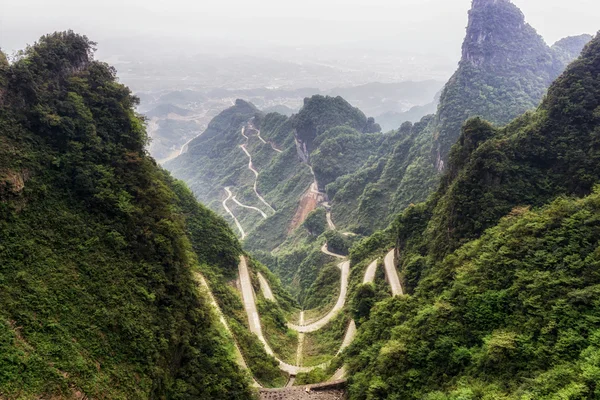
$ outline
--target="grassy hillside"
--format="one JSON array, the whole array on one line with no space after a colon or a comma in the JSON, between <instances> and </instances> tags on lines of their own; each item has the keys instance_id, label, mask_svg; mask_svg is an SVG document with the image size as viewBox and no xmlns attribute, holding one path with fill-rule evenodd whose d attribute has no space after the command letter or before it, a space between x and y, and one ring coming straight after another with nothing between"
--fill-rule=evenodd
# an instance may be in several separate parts
<instances>
[{"instance_id":1,"label":"grassy hillside","mask_svg":"<svg viewBox=\"0 0 600 400\"><path fill-rule=\"evenodd\" d=\"M246 399L252 396L246 374L235 365L231 343L192 277L201 264L225 271L235 267L239 245L225 222L201 206L149 158L144 150L147 140L143 124L134 111L136 100L127 88L117 82L114 69L93 60L93 43L84 37L66 32L45 36L37 44L26 49L15 64L2 66L0 117L0 397L25 399L44 398L84 398L138 399L157 398L226 398ZM194 204L195 228L205 241L189 241L182 203Z\"/></svg>"}]
</instances>

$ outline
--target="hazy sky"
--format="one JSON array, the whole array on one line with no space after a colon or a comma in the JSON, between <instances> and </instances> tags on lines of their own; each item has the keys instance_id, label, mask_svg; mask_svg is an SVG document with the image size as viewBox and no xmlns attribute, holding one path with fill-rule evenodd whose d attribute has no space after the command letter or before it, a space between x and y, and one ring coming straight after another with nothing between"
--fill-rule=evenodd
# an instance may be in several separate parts
<instances>
[{"instance_id":1,"label":"hazy sky","mask_svg":"<svg viewBox=\"0 0 600 400\"><path fill-rule=\"evenodd\" d=\"M0 0L0 46L9 52L34 41L44 33L71 28L99 42L110 39L143 35L158 37L185 38L202 41L211 40L233 41L246 45L286 45L295 46L367 43L376 46L393 46L394 51L414 51L459 53L471 0L214 0ZM523 10L528 21L551 43L564 36L583 33L594 33L600 30L600 0L513 0Z\"/></svg>"}]
</instances>

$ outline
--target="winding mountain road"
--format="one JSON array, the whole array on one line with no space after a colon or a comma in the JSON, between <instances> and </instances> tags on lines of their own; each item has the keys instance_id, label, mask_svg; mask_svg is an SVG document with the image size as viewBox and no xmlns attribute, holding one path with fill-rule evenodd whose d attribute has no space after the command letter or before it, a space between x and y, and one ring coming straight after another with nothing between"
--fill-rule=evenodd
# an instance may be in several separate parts
<instances>
[{"instance_id":1,"label":"winding mountain road","mask_svg":"<svg viewBox=\"0 0 600 400\"><path fill-rule=\"evenodd\" d=\"M225 191L227 192L228 196L222 203L223 206L226 211L233 219L237 227L241 234L241 240L245 239L246 235L244 230L240 223L233 213L229 208L226 203L232 198L232 192L231 192L229 187L224 187Z\"/></svg>"},{"instance_id":2,"label":"winding mountain road","mask_svg":"<svg viewBox=\"0 0 600 400\"><path fill-rule=\"evenodd\" d=\"M282 153L283 151L275 147L274 143L270 142L269 143L270 145L273 150L279 153Z\"/></svg>"},{"instance_id":3,"label":"winding mountain road","mask_svg":"<svg viewBox=\"0 0 600 400\"><path fill-rule=\"evenodd\" d=\"M269 144L261 137L260 130L257 130L257 136L262 143L267 144Z\"/></svg>"},{"instance_id":4,"label":"winding mountain road","mask_svg":"<svg viewBox=\"0 0 600 400\"><path fill-rule=\"evenodd\" d=\"M317 331L324 327L342 311L347 301L350 270L350 262L344 256L329 251L327 243L324 243L320 250L326 255L344 260L337 265L341 272L340 292L336 303L328 313L318 320L308 324L304 323L304 310L300 314L300 319L298 324L287 323L288 328L298 331L298 346L296 356L296 366L286 363L277 357L264 336L246 258L242 256L238 267L239 277L244 307L247 315L250 332L256 335L264 347L267 354L275 358L279 364L279 368L291 376L289 384L293 384L293 378L299 373L306 373L318 368L325 368L329 363L311 367L302 367L303 345L305 334ZM395 264L395 251L391 250L384 258L385 273L393 296L403 295L403 291ZM230 187L226 187L227 197L222 203L224 208L234 221L244 240L246 235L241 224L227 205L228 200L232 200L240 207L253 210L260 213L263 218L267 218L267 214L259 208L245 205L238 201L231 191ZM253 166L252 157L246 147L249 142L240 146L249 159L248 168L255 176L254 191L259 200L275 213L273 207L257 192L257 184L259 173ZM336 355L338 355L351 344L357 333L356 321L351 320L346 330L341 346ZM264 298L273 301L277 301L266 278L260 272L256 272ZM362 283L372 283L375 279L378 263L377 259L367 266ZM227 323L203 277L199 280L206 288L211 298L211 302L216 309L221 321L230 333ZM310 188L311 192L321 194L312 168L309 164L314 180ZM236 357L241 367L248 368L236 343ZM332 231L336 229L331 217L331 211L327 206L327 224ZM265 144L270 144L275 151L282 152L260 136L260 131L256 129L258 138ZM332 379L343 377L346 369L342 367L336 373ZM247 142L249 138L246 134L246 126L240 131ZM260 386L255 380L254 386ZM350 232L343 235L352 235Z\"/></svg>"},{"instance_id":5,"label":"winding mountain road","mask_svg":"<svg viewBox=\"0 0 600 400\"><path fill-rule=\"evenodd\" d=\"M249 139L249 138L246 134L245 136L245 131L246 127L244 125L241 130L241 134L246 140L247 142Z\"/></svg>"},{"instance_id":6,"label":"winding mountain road","mask_svg":"<svg viewBox=\"0 0 600 400\"><path fill-rule=\"evenodd\" d=\"M384 263L386 275L387 280L390 285L393 296L400 296L404 294L395 264L395 248L386 255L384 259Z\"/></svg>"},{"instance_id":7,"label":"winding mountain road","mask_svg":"<svg viewBox=\"0 0 600 400\"><path fill-rule=\"evenodd\" d=\"M233 201L238 205L241 207L259 212L264 219L268 218L267 217L267 214L263 212L263 211L256 207L246 205L237 200L236 196L234 196L230 199Z\"/></svg>"},{"instance_id":8,"label":"winding mountain road","mask_svg":"<svg viewBox=\"0 0 600 400\"><path fill-rule=\"evenodd\" d=\"M341 347L337 354L338 355L353 342L357 332L356 322L352 320L349 325L347 330ZM375 260L368 266L363 279L363 284L372 283L375 281L375 277L378 263L378 260Z\"/></svg>"},{"instance_id":9,"label":"winding mountain road","mask_svg":"<svg viewBox=\"0 0 600 400\"><path fill-rule=\"evenodd\" d=\"M298 345L296 357L296 365L302 365L303 354L304 344L304 338L305 334L303 333L298 333ZM300 314L299 320L299 324L302 325L304 324L304 311L301 311Z\"/></svg>"},{"instance_id":10,"label":"winding mountain road","mask_svg":"<svg viewBox=\"0 0 600 400\"><path fill-rule=\"evenodd\" d=\"M262 343L268 355L273 356L277 361L281 370L289 374L294 376L302 372L309 372L317 367L301 367L288 364L279 359L278 359L263 335L261 323L256 305L254 292L252 287L246 259L242 255L239 265L239 273L240 283L242 290L243 303L248 317L249 323L250 331L256 335Z\"/></svg>"},{"instance_id":11,"label":"winding mountain road","mask_svg":"<svg viewBox=\"0 0 600 400\"><path fill-rule=\"evenodd\" d=\"M257 183L259 174L257 170L253 168L252 158L250 154L246 148L246 144L240 146L249 159L248 169L254 173L255 177L255 181L253 187L255 193L261 202L267 206L271 211L275 212L275 210L259 193L257 189Z\"/></svg>"},{"instance_id":12,"label":"winding mountain road","mask_svg":"<svg viewBox=\"0 0 600 400\"><path fill-rule=\"evenodd\" d=\"M298 347L296 357L296 364L301 366L302 360L304 337L305 333L313 332L325 326L337 314L335 313L343 308L344 300L347 295L347 289L344 296L340 296L336 305L333 310L320 320L312 324L304 325L304 311L300 311L299 325L288 323L288 327L298 331ZM340 355L354 340L357 333L357 329L355 321L351 320L346 331L343 341L336 355ZM378 260L374 260L366 269L363 280L363 284L374 282L378 265ZM258 275L262 291L266 298L273 296L268 282L259 271ZM330 380L339 379L345 375L345 368L341 367ZM317 325L317 329L311 330ZM349 261L347 265L349 270ZM344 280L344 276L342 276L342 281ZM308 327L309 331L305 331Z\"/></svg>"},{"instance_id":13,"label":"winding mountain road","mask_svg":"<svg viewBox=\"0 0 600 400\"><path fill-rule=\"evenodd\" d=\"M369 283L373 283L375 281L375 277L378 263L378 260L375 260L368 266L363 280L363 284Z\"/></svg>"},{"instance_id":14,"label":"winding mountain road","mask_svg":"<svg viewBox=\"0 0 600 400\"><path fill-rule=\"evenodd\" d=\"M331 213L331 211L327 211L326 216L327 222L330 230L336 230L336 227L332 220Z\"/></svg>"},{"instance_id":15,"label":"winding mountain road","mask_svg":"<svg viewBox=\"0 0 600 400\"><path fill-rule=\"evenodd\" d=\"M240 367L246 370L250 373L250 377L252 374L246 363L244 358L232 332L225 318L223 313L218 304L204 276L197 272L194 272L194 280L202 286L206 291L209 297L210 303L217 314L221 323L233 339L234 343L235 350L236 362ZM263 387L252 377L253 383L252 387Z\"/></svg>"},{"instance_id":16,"label":"winding mountain road","mask_svg":"<svg viewBox=\"0 0 600 400\"><path fill-rule=\"evenodd\" d=\"M265 298L271 301L276 301L272 291L268 282L264 276L259 272L257 273L260 284L261 290Z\"/></svg>"},{"instance_id":17,"label":"winding mountain road","mask_svg":"<svg viewBox=\"0 0 600 400\"><path fill-rule=\"evenodd\" d=\"M340 291L337 302L331 310L322 318L307 325L296 325L288 322L288 327L302 333L308 333L317 331L329 323L344 307L346 300L350 271L350 261L344 261L337 266L341 269Z\"/></svg>"},{"instance_id":18,"label":"winding mountain road","mask_svg":"<svg viewBox=\"0 0 600 400\"><path fill-rule=\"evenodd\" d=\"M328 249L328 245L329 244L325 243L324 244L321 248L321 252L322 252L327 255L341 259L345 259L346 258L345 256L330 252Z\"/></svg>"},{"instance_id":19,"label":"winding mountain road","mask_svg":"<svg viewBox=\"0 0 600 400\"><path fill-rule=\"evenodd\" d=\"M189 147L189 144L195 139L200 136L201 136L201 134L194 137L189 140L183 145L182 146L178 155L179 156L183 155L184 154L188 151Z\"/></svg>"}]
</instances>

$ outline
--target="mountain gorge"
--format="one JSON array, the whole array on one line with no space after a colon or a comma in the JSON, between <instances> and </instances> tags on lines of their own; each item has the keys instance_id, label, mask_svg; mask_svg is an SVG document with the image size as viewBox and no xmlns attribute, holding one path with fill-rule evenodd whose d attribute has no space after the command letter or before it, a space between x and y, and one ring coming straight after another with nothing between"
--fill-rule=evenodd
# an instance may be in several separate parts
<instances>
[{"instance_id":1,"label":"mountain gorge","mask_svg":"<svg viewBox=\"0 0 600 400\"><path fill-rule=\"evenodd\" d=\"M565 373L577 381L579 393L591 393L590 378L578 368L587 360L574 361L568 372L545 369L548 358L539 357L536 371L520 371L515 357L532 357L516 351L523 345L551 355L560 351L552 344L538 341L545 317L560 327L560 316L539 311L539 324L529 323L525 332L509 319L526 319L523 308L530 289L511 288L534 261L534 257L544 257L538 273L541 278L561 257L545 255L551 242L566 229L547 225L554 212L561 213L557 224L567 224L594 211L592 188L598 180L593 152L597 127L596 71L597 39L586 48L583 58L561 73L593 37L585 35L563 39L551 47L524 21L524 15L509 1L474 1L458 70L443 89L436 114L382 134L375 123L357 112L340 98L307 98L299 114L288 118L275 114L253 116L252 127L260 136L255 142L287 153L306 180L279 180L286 185L288 212L283 214L272 197L276 213L251 226L243 245L278 275L304 308L326 308L340 274L319 250L323 245L349 255L355 275L395 244L402 286L409 295L385 300L387 289L351 283L351 304L347 310L361 326L355 344L342 356L347 364L351 398L455 398L468 393L493 393L511 399L523 378L535 381L524 390L528 393L552 393L558 386L544 384L547 374ZM493 255L493 248L504 248L527 259L511 267L514 272L498 289L494 266L476 261L491 258L495 264L510 262ZM568 360L577 360L581 351L594 358L592 317L572 338L582 346L571 349ZM595 281L591 275L553 294L559 298L572 290L593 293ZM539 221L541 242L518 245L528 235L528 221ZM593 245L561 250L569 260L573 251L593 264ZM262 192L260 184L273 175L268 162L258 169L258 188L269 202L269 190ZM313 201L299 224L293 211L306 205L302 198L313 192ZM571 232L575 241L593 242L594 227L581 232ZM597 303L590 302L571 312L592 313ZM513 376L502 375L502 369L484 366L504 363ZM511 304L506 296L517 289L524 293ZM591 195L584 200L560 199L564 195ZM466 335L470 326L477 326L479 331ZM297 195L303 185L309 185L302 196ZM536 249L524 257L526 246ZM451 320L467 314L470 319ZM236 210L240 216L252 210ZM472 271L479 280L470 275L462 270Z\"/></svg>"},{"instance_id":2,"label":"mountain gorge","mask_svg":"<svg viewBox=\"0 0 600 400\"><path fill-rule=\"evenodd\" d=\"M502 125L539 104L549 85L580 52L584 45L592 38L588 35L564 39L551 48L547 46L541 37L526 23L520 10L509 1L475 1L469 15L469 22L458 69L446 85L442 92L437 112L434 117L427 117L411 127L407 124L398 131L404 133L387 155L388 161L384 163L381 158L366 164L355 175L341 178L327 189L333 208L333 218L360 232L372 233L374 229L384 229L394 216L410 204L425 200L437 184L440 172L444 170L450 148L458 140L463 122L470 117L479 116L497 125Z\"/></svg>"},{"instance_id":3,"label":"mountain gorge","mask_svg":"<svg viewBox=\"0 0 600 400\"><path fill-rule=\"evenodd\" d=\"M458 140L463 122L470 117L479 116L497 125L502 125L539 104L548 86L592 37L588 35L563 39L550 48L528 23L521 11L509 1L475 1L469 15L469 22L458 69L442 91L437 112L416 123L406 123L396 130L381 134L378 124L342 99L318 96L307 98L301 111L290 118L275 114L263 115L242 100L213 121L225 129L228 142L215 147L212 129L192 142L188 152L165 166L179 178L187 182L202 201L228 219L232 216L220 205L227 195L224 187L231 187L233 203L230 207L243 229L247 248L258 253L287 248L281 244L290 238L318 202L330 208L331 218L340 229L363 235L369 235L388 226L396 215L412 204L424 201L437 185L452 145ZM230 119L245 104L245 117L259 135L242 135L243 119ZM248 169L240 146L245 142L258 176ZM211 150L217 162L199 155ZM263 203L253 189L254 178L258 191L267 200ZM314 182L316 190L312 197L310 187ZM264 262L274 262L262 256Z\"/></svg>"},{"instance_id":4,"label":"mountain gorge","mask_svg":"<svg viewBox=\"0 0 600 400\"><path fill-rule=\"evenodd\" d=\"M147 119L136 111L140 100L118 81L116 69L94 59L95 43L70 31L47 35L9 60L0 51L0 399L348 399L357 400L594 399L600 396L600 36L570 36L549 47L510 0L473 0L458 68L442 90L434 113L389 131L341 96L308 96L297 113L264 112L243 98L213 118L206 129L161 166L149 154L148 128L156 119L175 114L186 118L187 110L173 105L158 106Z\"/></svg>"}]
</instances>

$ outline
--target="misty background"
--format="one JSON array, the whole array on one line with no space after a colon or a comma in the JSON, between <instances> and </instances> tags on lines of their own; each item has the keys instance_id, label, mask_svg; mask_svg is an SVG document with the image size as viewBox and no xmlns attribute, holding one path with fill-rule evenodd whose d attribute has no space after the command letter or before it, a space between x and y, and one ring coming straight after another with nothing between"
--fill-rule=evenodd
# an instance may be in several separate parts
<instances>
[{"instance_id":1,"label":"misty background","mask_svg":"<svg viewBox=\"0 0 600 400\"><path fill-rule=\"evenodd\" d=\"M306 0L300 1L264 0L250 1L240 0L204 1L182 0L105 0L101 1L79 0L5 0L0 7L0 44L10 52L36 40L42 34L58 30L72 29L85 34L99 42L149 37L177 40L206 42L215 41L243 47L361 45L378 48L392 46L395 51L418 52L436 52L451 56L457 54L456 49L461 41L471 0ZM515 4L523 10L528 20L549 43L576 33L595 33L600 12L600 2L593 0L513 0Z\"/></svg>"},{"instance_id":2,"label":"misty background","mask_svg":"<svg viewBox=\"0 0 600 400\"><path fill-rule=\"evenodd\" d=\"M299 110L304 98L315 94L340 95L380 123L385 130L396 128L403 121L417 121L424 115L435 111L440 90L454 71L459 60L471 0L257 0L252 2L243 0L198 1L186 0L53 0L4 0L0 6L0 48L9 55L36 41L41 35L55 31L71 29L87 36L98 43L97 58L115 66L120 80L131 88L141 99L140 111L148 116L148 131L153 140L149 151L161 162L177 155L188 141L202 133L212 118L240 98L250 101L265 112L275 111L288 115ZM584 33L595 34L600 18L600 1L593 0L512 0L524 13L528 22L551 44L564 37Z\"/></svg>"}]
</instances>

